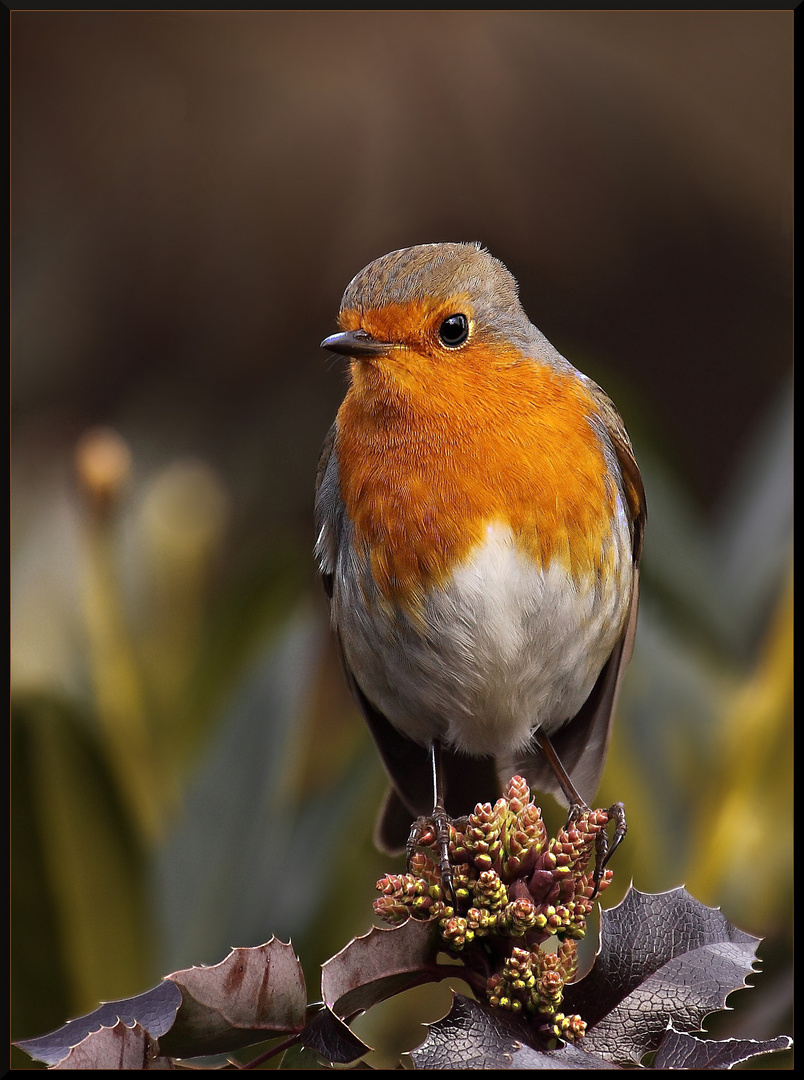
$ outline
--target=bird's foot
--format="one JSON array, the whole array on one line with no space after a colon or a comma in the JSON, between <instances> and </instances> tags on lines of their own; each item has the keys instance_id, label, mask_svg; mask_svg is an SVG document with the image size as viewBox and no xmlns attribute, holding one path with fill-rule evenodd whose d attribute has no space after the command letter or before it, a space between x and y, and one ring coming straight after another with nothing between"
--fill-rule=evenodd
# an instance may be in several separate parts
<instances>
[{"instance_id":1,"label":"bird's foot","mask_svg":"<svg viewBox=\"0 0 804 1080\"><path fill-rule=\"evenodd\" d=\"M457 901L454 887L452 867L449 850L450 834L452 819L446 812L443 806L437 803L434 807L431 815L418 818L412 825L406 846L406 865L409 869L412 857L417 847L437 847L438 862L445 899L453 908L457 910Z\"/></svg>"},{"instance_id":2,"label":"bird's foot","mask_svg":"<svg viewBox=\"0 0 804 1080\"><path fill-rule=\"evenodd\" d=\"M606 830L602 829L595 836L595 865L593 875L594 888L591 899L597 895L605 867L624 838L627 832L627 824L624 805L618 802L609 807L606 812L610 821L614 821L614 828L610 842ZM578 802L571 805L567 822L567 828L578 820L582 815L590 812L588 807L582 802Z\"/></svg>"}]
</instances>

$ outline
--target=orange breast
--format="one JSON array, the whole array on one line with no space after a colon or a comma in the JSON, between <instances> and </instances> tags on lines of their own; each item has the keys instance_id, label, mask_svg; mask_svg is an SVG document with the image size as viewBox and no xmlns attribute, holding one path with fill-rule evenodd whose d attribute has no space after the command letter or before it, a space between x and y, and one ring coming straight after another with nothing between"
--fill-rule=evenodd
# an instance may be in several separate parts
<instances>
[{"instance_id":1,"label":"orange breast","mask_svg":"<svg viewBox=\"0 0 804 1080\"><path fill-rule=\"evenodd\" d=\"M375 579L384 595L415 605L423 587L446 581L454 567L466 559L492 522L510 526L516 543L542 568L557 558L576 576L605 572L615 554L609 540L616 495L599 442L587 419L593 409L591 396L578 376L478 346L463 351L450 367L399 349L378 361L353 363L353 383L339 412L337 443L341 492L359 544L366 545Z\"/></svg>"}]
</instances>

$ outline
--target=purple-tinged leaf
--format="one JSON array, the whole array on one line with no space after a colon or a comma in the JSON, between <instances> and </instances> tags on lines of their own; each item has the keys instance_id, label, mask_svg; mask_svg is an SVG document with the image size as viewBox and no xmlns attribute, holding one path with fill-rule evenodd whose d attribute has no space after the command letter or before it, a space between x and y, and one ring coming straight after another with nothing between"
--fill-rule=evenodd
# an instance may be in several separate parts
<instances>
[{"instance_id":1,"label":"purple-tinged leaf","mask_svg":"<svg viewBox=\"0 0 804 1080\"><path fill-rule=\"evenodd\" d=\"M499 1009L494 1009L455 993L450 1011L444 1018L430 1025L426 1041L410 1055L417 1069L519 1070L524 1069L614 1069L618 1067L575 1046L566 1045L552 1051L542 1044L533 1027L525 1020Z\"/></svg>"},{"instance_id":2,"label":"purple-tinged leaf","mask_svg":"<svg viewBox=\"0 0 804 1080\"><path fill-rule=\"evenodd\" d=\"M208 967L195 967L167 976L181 990L182 1002L174 1026L161 1040L162 1049L175 1056L182 1057L224 1053L285 1033L299 1032L304 1026L307 1003L305 983L301 967L291 945L274 938L260 947L233 949L221 963Z\"/></svg>"},{"instance_id":3,"label":"purple-tinged leaf","mask_svg":"<svg viewBox=\"0 0 804 1080\"><path fill-rule=\"evenodd\" d=\"M371 1047L362 1042L351 1030L328 1006L324 1005L311 1019L300 1034L299 1045L316 1052L326 1061L337 1064L350 1064L369 1052Z\"/></svg>"},{"instance_id":4,"label":"purple-tinged leaf","mask_svg":"<svg viewBox=\"0 0 804 1080\"><path fill-rule=\"evenodd\" d=\"M706 907L682 888L659 894L645 894L631 888L619 906L601 912L600 946L593 968L583 980L566 987L562 1011L580 1014L588 1026L583 1048L614 1061L639 1061L645 1053L657 1048L671 1020L678 1031L699 1031L706 1015L723 1007L727 995L745 985L745 976L751 972L759 939L735 928L718 909Z\"/></svg>"},{"instance_id":5,"label":"purple-tinged leaf","mask_svg":"<svg viewBox=\"0 0 804 1080\"><path fill-rule=\"evenodd\" d=\"M70 1051L90 1035L103 1029L114 1029L119 1021L130 1029L137 1024L154 1039L158 1039L172 1027L182 1000L180 989L170 980L163 980L160 984L142 994L126 999L105 1003L88 1015L70 1021L52 1033L32 1039L20 1041L15 1043L33 1059L52 1066L66 1058Z\"/></svg>"},{"instance_id":6,"label":"purple-tinged leaf","mask_svg":"<svg viewBox=\"0 0 804 1080\"><path fill-rule=\"evenodd\" d=\"M158 1043L138 1023L131 1027L119 1020L114 1026L102 1028L93 1032L71 1049L65 1057L53 1066L53 1070L74 1069L111 1070L136 1070L143 1071L173 1069L174 1065L171 1059L160 1054Z\"/></svg>"},{"instance_id":7,"label":"purple-tinged leaf","mask_svg":"<svg viewBox=\"0 0 804 1080\"><path fill-rule=\"evenodd\" d=\"M786 1035L767 1040L738 1039L716 1040L701 1039L677 1030L670 1026L657 1050L651 1069L726 1070L739 1063L767 1053L781 1052L790 1048L793 1041Z\"/></svg>"},{"instance_id":8,"label":"purple-tinged leaf","mask_svg":"<svg viewBox=\"0 0 804 1080\"><path fill-rule=\"evenodd\" d=\"M356 938L322 966L322 995L327 1005L341 1018L346 1018L368 1009L379 1002L412 986L441 979L445 973L436 969L435 962L440 947L437 924L411 920L390 929L374 927L366 934Z\"/></svg>"}]
</instances>

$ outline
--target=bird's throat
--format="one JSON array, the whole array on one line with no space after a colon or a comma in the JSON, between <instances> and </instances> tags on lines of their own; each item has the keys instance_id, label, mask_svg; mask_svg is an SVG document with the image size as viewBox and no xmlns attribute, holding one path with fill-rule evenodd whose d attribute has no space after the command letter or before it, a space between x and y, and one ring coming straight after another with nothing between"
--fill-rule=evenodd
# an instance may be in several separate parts
<instances>
[{"instance_id":1,"label":"bird's throat","mask_svg":"<svg viewBox=\"0 0 804 1080\"><path fill-rule=\"evenodd\" d=\"M423 586L442 584L486 537L489 525L502 524L510 529L515 542L541 567L558 558L570 572L603 571L610 556L609 538L616 497L599 439L588 419L592 406L585 385L551 367L529 364L510 367L504 379L497 370L492 380L479 371L469 378L439 380L437 387L427 387L366 363L339 411L337 442L341 493L358 542L369 557L374 578L383 595L412 602Z\"/></svg>"}]
</instances>

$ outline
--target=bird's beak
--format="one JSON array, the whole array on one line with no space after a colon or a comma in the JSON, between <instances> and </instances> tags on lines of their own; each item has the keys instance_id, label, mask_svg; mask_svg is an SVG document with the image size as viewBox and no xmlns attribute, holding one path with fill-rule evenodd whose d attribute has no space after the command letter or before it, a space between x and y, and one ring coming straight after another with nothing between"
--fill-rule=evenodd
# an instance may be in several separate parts
<instances>
[{"instance_id":1,"label":"bird's beak","mask_svg":"<svg viewBox=\"0 0 804 1080\"><path fill-rule=\"evenodd\" d=\"M376 356L385 353L393 346L389 343L377 341L364 330L356 328L356 330L337 333L326 338L321 343L321 347L335 353L358 359L365 357Z\"/></svg>"}]
</instances>

